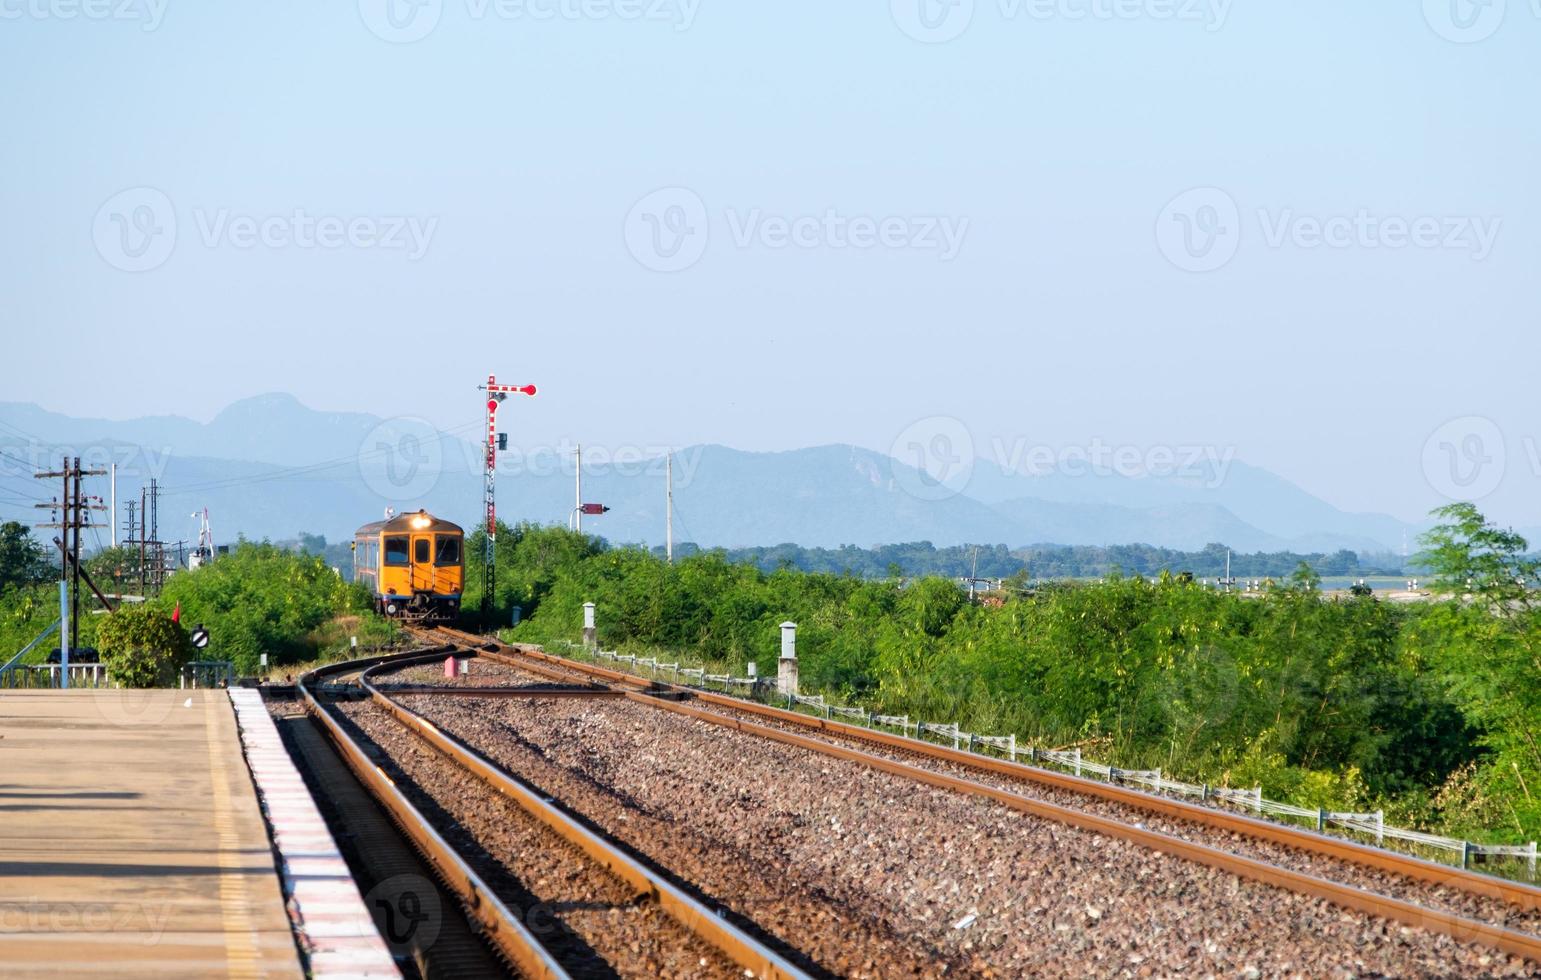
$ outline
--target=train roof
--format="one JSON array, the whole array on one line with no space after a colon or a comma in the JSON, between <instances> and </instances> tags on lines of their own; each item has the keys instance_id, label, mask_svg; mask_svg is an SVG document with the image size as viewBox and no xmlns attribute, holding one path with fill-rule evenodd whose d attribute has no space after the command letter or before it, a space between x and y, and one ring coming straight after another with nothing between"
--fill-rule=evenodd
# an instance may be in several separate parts
<instances>
[{"instance_id":1,"label":"train roof","mask_svg":"<svg viewBox=\"0 0 1541 980\"><path fill-rule=\"evenodd\" d=\"M462 528L452 522L435 517L420 509L419 511L400 514L392 518L363 525L356 531L356 537L373 535L388 532L463 532ZM418 523L426 518L426 524Z\"/></svg>"}]
</instances>

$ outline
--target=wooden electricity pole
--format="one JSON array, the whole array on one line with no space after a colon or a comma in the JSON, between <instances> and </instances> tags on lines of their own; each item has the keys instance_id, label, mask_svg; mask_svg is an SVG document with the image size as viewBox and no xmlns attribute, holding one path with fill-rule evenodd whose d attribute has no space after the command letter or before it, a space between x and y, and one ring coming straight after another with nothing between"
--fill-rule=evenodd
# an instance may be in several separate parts
<instances>
[{"instance_id":1,"label":"wooden electricity pole","mask_svg":"<svg viewBox=\"0 0 1541 980\"><path fill-rule=\"evenodd\" d=\"M90 518L90 511L107 509L97 498L83 496L81 484L84 477L109 475L107 470L82 470L80 457L65 457L61 470L34 474L39 479L63 479L62 492L58 500L34 505L52 510L59 519L37 524L43 528L57 528L61 530L59 541L61 552L61 580L71 584L71 614L69 647L78 648L79 616L79 588L81 579L80 540L82 527L94 526Z\"/></svg>"}]
</instances>

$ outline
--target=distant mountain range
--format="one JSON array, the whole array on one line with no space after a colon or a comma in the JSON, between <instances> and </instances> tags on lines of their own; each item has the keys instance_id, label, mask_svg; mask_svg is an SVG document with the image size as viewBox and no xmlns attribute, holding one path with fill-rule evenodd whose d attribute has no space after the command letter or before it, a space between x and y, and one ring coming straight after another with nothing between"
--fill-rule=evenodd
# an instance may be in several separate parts
<instances>
[{"instance_id":1,"label":"distant mountain range","mask_svg":"<svg viewBox=\"0 0 1541 980\"><path fill-rule=\"evenodd\" d=\"M712 548L792 543L826 547L928 541L937 544L1145 544L1191 551L1217 541L1239 551L1398 552L1421 531L1388 516L1342 512L1269 471L1232 460L1222 471L1210 463L1165 477L1055 472L1029 477L979 459L960 493L938 486L914 468L879 453L846 444L780 452L749 452L708 444L675 453L675 538ZM0 403L0 512L8 519L32 519L34 498L53 489L31 478L29 464L53 467L65 449L91 463L118 462L120 506L153 477L161 484L160 535L169 541L190 537L196 526L189 515L208 506L217 537L290 539L303 530L338 541L391 506L401 511L421 507L471 527L481 518L481 457L472 432L436 432L424 423L309 409L288 395L270 394L235 402L207 424L169 415L122 421L74 418L20 403ZM584 528L615 541L660 544L664 536L664 479L661 459L630 458L618 463L585 461L584 498L609 505L610 513L587 519ZM571 452L554 450L503 453L498 484L499 518L561 524L570 518L574 500Z\"/></svg>"}]
</instances>

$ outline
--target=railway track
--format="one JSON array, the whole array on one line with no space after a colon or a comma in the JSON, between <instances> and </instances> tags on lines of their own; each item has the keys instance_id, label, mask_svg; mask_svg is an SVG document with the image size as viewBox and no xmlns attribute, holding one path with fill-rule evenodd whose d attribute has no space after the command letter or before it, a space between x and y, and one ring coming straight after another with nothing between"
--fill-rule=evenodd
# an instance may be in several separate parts
<instances>
[{"instance_id":1,"label":"railway track","mask_svg":"<svg viewBox=\"0 0 1541 980\"><path fill-rule=\"evenodd\" d=\"M300 679L300 692L355 775L386 808L507 962L523 976L738 976L797 979L808 975L798 966L603 835L597 833L527 785L400 704L397 691L383 692L370 681L375 671L443 660L444 649L429 652L371 658L322 668ZM541 697L615 697L614 691L557 684L540 689Z\"/></svg>"},{"instance_id":2,"label":"railway track","mask_svg":"<svg viewBox=\"0 0 1541 980\"><path fill-rule=\"evenodd\" d=\"M587 679L625 692L626 699L661 710L852 762L933 786L988 799L1023 812L1127 841L1266 884L1465 942L1478 943L1541 965L1541 889L1235 813L953 749L891 734L660 682L526 648L495 644L473 634L441 629L433 635L490 660L567 685Z\"/></svg>"},{"instance_id":3,"label":"railway track","mask_svg":"<svg viewBox=\"0 0 1541 980\"><path fill-rule=\"evenodd\" d=\"M430 868L384 812L367 789L355 778L302 703L276 700L267 703L280 735L327 819L372 913L377 916L382 935L406 975L436 980L470 976L495 977L507 972L467 918L448 906Z\"/></svg>"}]
</instances>

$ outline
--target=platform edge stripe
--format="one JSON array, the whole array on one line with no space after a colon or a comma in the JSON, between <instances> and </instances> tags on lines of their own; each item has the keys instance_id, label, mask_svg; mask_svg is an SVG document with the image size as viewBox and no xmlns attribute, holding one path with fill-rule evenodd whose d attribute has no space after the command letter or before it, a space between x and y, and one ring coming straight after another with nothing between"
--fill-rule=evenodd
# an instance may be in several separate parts
<instances>
[{"instance_id":1,"label":"platform edge stripe","mask_svg":"<svg viewBox=\"0 0 1541 980\"><path fill-rule=\"evenodd\" d=\"M308 951L310 976L336 979L349 976L402 976L380 935L342 855L308 793L298 772L258 691L250 688L231 688L227 691L236 718L243 751L269 832L271 845L278 857L283 892L293 910L292 925L301 946ZM348 938L347 952L327 948L344 935ZM307 904L313 920L307 925Z\"/></svg>"}]
</instances>

